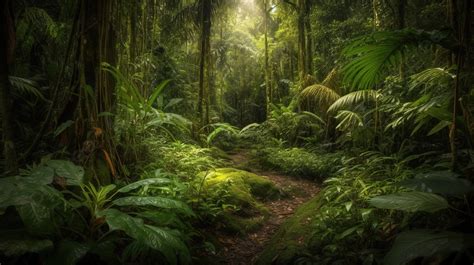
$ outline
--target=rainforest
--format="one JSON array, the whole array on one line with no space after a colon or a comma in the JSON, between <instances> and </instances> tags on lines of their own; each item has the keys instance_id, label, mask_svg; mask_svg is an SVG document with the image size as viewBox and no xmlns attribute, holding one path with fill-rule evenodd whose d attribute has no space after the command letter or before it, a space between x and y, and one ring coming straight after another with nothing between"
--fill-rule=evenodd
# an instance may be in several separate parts
<instances>
[{"instance_id":1,"label":"rainforest","mask_svg":"<svg viewBox=\"0 0 474 265\"><path fill-rule=\"evenodd\" d=\"M0 0L0 265L97 265L108 264L221 265L283 265L287 264L316 265L474 265L474 62L474 12L472 0Z\"/></svg>"}]
</instances>

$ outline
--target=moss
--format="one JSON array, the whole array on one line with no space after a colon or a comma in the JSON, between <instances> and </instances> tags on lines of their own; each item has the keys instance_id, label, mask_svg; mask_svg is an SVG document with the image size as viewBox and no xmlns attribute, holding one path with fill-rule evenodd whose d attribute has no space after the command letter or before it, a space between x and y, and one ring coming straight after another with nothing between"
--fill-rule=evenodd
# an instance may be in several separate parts
<instances>
[{"instance_id":1,"label":"moss","mask_svg":"<svg viewBox=\"0 0 474 265\"><path fill-rule=\"evenodd\" d=\"M231 188L236 192L236 196L245 200L250 199L254 196L263 199L274 199L278 197L280 193L279 189L266 177L257 175L253 173L246 171L233 168L221 168L208 172L206 177L205 184L209 186L218 185L224 183L231 183Z\"/></svg>"},{"instance_id":2,"label":"moss","mask_svg":"<svg viewBox=\"0 0 474 265\"><path fill-rule=\"evenodd\" d=\"M232 168L221 168L199 174L203 187L203 196L213 196L213 194L218 194L215 200L223 201L224 204L231 204L237 207L233 210L228 210L223 212L220 220L229 231L242 233L253 230L260 226L269 215L269 211L261 202L261 200L279 198L280 191L268 178L245 171ZM222 195L220 191L224 190L226 195Z\"/></svg>"},{"instance_id":3,"label":"moss","mask_svg":"<svg viewBox=\"0 0 474 265\"><path fill-rule=\"evenodd\" d=\"M243 217L233 214L224 214L223 216L223 220L225 224L227 230L231 232L243 233L244 232L252 232L258 230L264 223L267 219L268 215L263 215L252 217Z\"/></svg>"},{"instance_id":4,"label":"moss","mask_svg":"<svg viewBox=\"0 0 474 265\"><path fill-rule=\"evenodd\" d=\"M283 223L282 225L273 237L268 245L260 255L255 264L292 264L297 257L303 255L311 238L313 227L312 223L313 223L321 205L321 196L317 196L312 199L298 208L293 216Z\"/></svg>"}]
</instances>

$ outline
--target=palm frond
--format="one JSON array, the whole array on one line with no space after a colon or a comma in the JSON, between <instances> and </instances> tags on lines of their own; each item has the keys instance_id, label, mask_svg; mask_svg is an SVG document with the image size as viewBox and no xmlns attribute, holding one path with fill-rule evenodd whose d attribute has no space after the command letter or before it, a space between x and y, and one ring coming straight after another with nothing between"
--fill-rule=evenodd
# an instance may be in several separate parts
<instances>
[{"instance_id":1,"label":"palm frond","mask_svg":"<svg viewBox=\"0 0 474 265\"><path fill-rule=\"evenodd\" d=\"M358 89L368 89L372 87L382 80L384 75L390 68L398 65L401 59L401 55L408 47L416 45L419 41L415 36L413 31L405 30L404 31L384 32L378 32L371 35L362 37L355 40L351 45L344 49L343 53L350 61L343 67L344 77L344 82Z\"/></svg>"},{"instance_id":2,"label":"palm frond","mask_svg":"<svg viewBox=\"0 0 474 265\"><path fill-rule=\"evenodd\" d=\"M307 102L308 106L313 105L321 111L326 111L328 107L334 103L334 102L340 98L340 95L332 89L323 85L316 84L311 86L307 87L301 92L299 97L300 103Z\"/></svg>"},{"instance_id":3,"label":"palm frond","mask_svg":"<svg viewBox=\"0 0 474 265\"><path fill-rule=\"evenodd\" d=\"M336 118L339 122L337 126L336 127L337 130L342 131L346 131L351 130L358 127L362 127L363 126L363 122L362 118L358 113L347 110L344 110L340 111L336 117Z\"/></svg>"},{"instance_id":4,"label":"palm frond","mask_svg":"<svg viewBox=\"0 0 474 265\"><path fill-rule=\"evenodd\" d=\"M338 67L334 67L327 75L321 84L327 87L337 89L339 88L341 84L340 75L340 70Z\"/></svg>"},{"instance_id":5,"label":"palm frond","mask_svg":"<svg viewBox=\"0 0 474 265\"><path fill-rule=\"evenodd\" d=\"M423 87L426 89L440 87L445 88L449 86L455 79L455 75L449 72L449 70L441 68L429 68L419 73L415 74L410 77L409 89L412 90L416 88Z\"/></svg>"},{"instance_id":6,"label":"palm frond","mask_svg":"<svg viewBox=\"0 0 474 265\"><path fill-rule=\"evenodd\" d=\"M9 76L9 79L10 83L17 93L24 95L32 95L44 101L47 101L40 90L39 89L39 84L35 81L31 79L23 78L15 76Z\"/></svg>"},{"instance_id":7,"label":"palm frond","mask_svg":"<svg viewBox=\"0 0 474 265\"><path fill-rule=\"evenodd\" d=\"M344 108L351 107L361 103L372 102L376 100L380 95L378 91L370 89L365 89L367 90L361 90L352 92L341 97L334 102L328 109L328 113L331 112L335 112Z\"/></svg>"}]
</instances>

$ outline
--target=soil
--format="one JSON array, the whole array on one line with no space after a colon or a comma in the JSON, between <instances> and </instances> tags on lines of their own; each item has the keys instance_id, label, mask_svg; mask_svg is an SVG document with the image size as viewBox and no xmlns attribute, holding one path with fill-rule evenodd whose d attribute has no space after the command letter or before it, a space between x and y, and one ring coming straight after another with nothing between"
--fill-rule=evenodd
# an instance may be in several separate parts
<instances>
[{"instance_id":1,"label":"soil","mask_svg":"<svg viewBox=\"0 0 474 265\"><path fill-rule=\"evenodd\" d=\"M263 226L256 231L243 235L223 233L217 232L216 237L222 248L216 253L218 264L243 265L253 264L258 256L263 250L282 223L293 214L300 205L314 197L320 191L317 183L309 180L287 176L276 172L263 170L256 168L249 168L246 166L245 169L257 174L268 177L278 187L289 195L277 200L264 202L265 206L270 210L270 215ZM240 151L234 154L229 155L235 167L246 165L249 160L249 155L244 151Z\"/></svg>"}]
</instances>

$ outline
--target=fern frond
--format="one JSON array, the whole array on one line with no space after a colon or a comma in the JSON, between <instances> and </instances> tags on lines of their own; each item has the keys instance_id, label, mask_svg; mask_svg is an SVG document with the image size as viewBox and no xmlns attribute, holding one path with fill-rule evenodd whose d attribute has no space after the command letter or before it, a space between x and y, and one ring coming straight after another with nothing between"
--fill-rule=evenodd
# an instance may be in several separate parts
<instances>
[{"instance_id":1,"label":"fern frond","mask_svg":"<svg viewBox=\"0 0 474 265\"><path fill-rule=\"evenodd\" d=\"M370 89L366 89L368 90L361 90L352 92L343 96L338 99L329 107L328 112L328 113L333 112L340 110L344 108L351 107L361 103L372 102L376 100L380 95L378 91Z\"/></svg>"}]
</instances>

